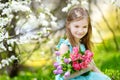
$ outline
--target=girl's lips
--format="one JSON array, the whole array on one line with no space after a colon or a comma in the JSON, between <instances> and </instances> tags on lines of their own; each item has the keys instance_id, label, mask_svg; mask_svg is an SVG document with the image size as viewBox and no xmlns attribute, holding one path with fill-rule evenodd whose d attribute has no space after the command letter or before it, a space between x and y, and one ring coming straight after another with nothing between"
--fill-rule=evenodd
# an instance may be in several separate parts
<instances>
[{"instance_id":1,"label":"girl's lips","mask_svg":"<svg viewBox=\"0 0 120 80\"><path fill-rule=\"evenodd\" d=\"M84 34L78 34L76 35L82 36Z\"/></svg>"}]
</instances>

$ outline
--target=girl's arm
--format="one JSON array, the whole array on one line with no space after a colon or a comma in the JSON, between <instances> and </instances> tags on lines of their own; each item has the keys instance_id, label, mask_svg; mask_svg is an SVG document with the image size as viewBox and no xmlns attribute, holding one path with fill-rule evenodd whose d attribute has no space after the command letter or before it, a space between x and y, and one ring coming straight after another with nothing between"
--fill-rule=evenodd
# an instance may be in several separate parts
<instances>
[{"instance_id":1,"label":"girl's arm","mask_svg":"<svg viewBox=\"0 0 120 80\"><path fill-rule=\"evenodd\" d=\"M68 80L75 77L83 74L91 70L90 65L88 68L84 69L81 70L70 75L69 77L63 79Z\"/></svg>"},{"instance_id":2,"label":"girl's arm","mask_svg":"<svg viewBox=\"0 0 120 80\"><path fill-rule=\"evenodd\" d=\"M91 63L92 64L90 64L93 71L95 72L102 73L97 67L93 59Z\"/></svg>"},{"instance_id":3,"label":"girl's arm","mask_svg":"<svg viewBox=\"0 0 120 80\"><path fill-rule=\"evenodd\" d=\"M98 72L101 73L101 72L96 66L93 60L92 60L90 64L89 64L87 68L81 70L72 74L67 78L65 78L65 80L69 80L70 79L83 74L86 72L93 70L94 72Z\"/></svg>"},{"instance_id":4,"label":"girl's arm","mask_svg":"<svg viewBox=\"0 0 120 80\"><path fill-rule=\"evenodd\" d=\"M68 46L65 44L61 44L59 51L61 55L62 55L69 50Z\"/></svg>"}]
</instances>

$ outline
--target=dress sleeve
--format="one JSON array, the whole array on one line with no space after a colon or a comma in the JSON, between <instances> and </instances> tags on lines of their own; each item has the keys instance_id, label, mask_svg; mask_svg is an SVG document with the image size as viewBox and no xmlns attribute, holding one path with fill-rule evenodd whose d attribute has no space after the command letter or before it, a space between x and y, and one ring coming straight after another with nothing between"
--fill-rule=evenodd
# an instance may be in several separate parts
<instances>
[{"instance_id":1,"label":"dress sleeve","mask_svg":"<svg viewBox=\"0 0 120 80\"><path fill-rule=\"evenodd\" d=\"M62 38L61 38L56 47L58 50L63 42L64 43L65 40Z\"/></svg>"},{"instance_id":2,"label":"dress sleeve","mask_svg":"<svg viewBox=\"0 0 120 80\"><path fill-rule=\"evenodd\" d=\"M68 40L66 38L66 40L62 38L61 38L57 46L56 47L58 50L60 48L61 44L66 44L69 48L70 52L72 52L72 46Z\"/></svg>"}]
</instances>

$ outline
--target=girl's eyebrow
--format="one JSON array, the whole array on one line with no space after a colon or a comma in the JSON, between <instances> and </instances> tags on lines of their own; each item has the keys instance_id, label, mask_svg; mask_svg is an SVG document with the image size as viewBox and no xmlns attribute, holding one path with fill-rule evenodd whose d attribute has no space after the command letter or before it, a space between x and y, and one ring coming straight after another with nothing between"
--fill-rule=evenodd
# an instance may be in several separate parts
<instances>
[{"instance_id":1,"label":"girl's eyebrow","mask_svg":"<svg viewBox=\"0 0 120 80\"><path fill-rule=\"evenodd\" d=\"M89 25L85 25L83 26L87 26Z\"/></svg>"}]
</instances>

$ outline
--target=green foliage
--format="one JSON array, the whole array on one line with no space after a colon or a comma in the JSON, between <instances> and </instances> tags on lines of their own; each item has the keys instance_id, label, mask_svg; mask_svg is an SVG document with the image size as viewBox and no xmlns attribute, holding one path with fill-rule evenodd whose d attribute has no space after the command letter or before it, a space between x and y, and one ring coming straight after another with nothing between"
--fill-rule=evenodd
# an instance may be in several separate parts
<instances>
[{"instance_id":1,"label":"green foliage","mask_svg":"<svg viewBox=\"0 0 120 80\"><path fill-rule=\"evenodd\" d=\"M37 68L34 67L34 69L30 70L27 68L23 71L20 72L19 75L13 78L8 77L8 75L2 75L0 76L0 80L54 80L53 71L53 66L45 66L47 67L43 67L39 68L41 67Z\"/></svg>"},{"instance_id":2,"label":"green foliage","mask_svg":"<svg viewBox=\"0 0 120 80\"><path fill-rule=\"evenodd\" d=\"M107 69L103 72L106 74L111 77L112 80L120 80L120 70Z\"/></svg>"},{"instance_id":3,"label":"green foliage","mask_svg":"<svg viewBox=\"0 0 120 80\"><path fill-rule=\"evenodd\" d=\"M63 56L65 57L63 58L69 58L70 56L69 52L70 53L69 49Z\"/></svg>"},{"instance_id":4,"label":"green foliage","mask_svg":"<svg viewBox=\"0 0 120 80\"><path fill-rule=\"evenodd\" d=\"M94 58L96 64L100 69L101 71L107 75L113 80L120 80L120 62L119 64L120 58L120 53L119 55L120 52L118 51L116 51L114 41L113 43L112 39L109 39L104 42L108 45L106 45L107 49L107 51L104 47L103 44L95 44L95 48L93 49L95 54L93 55L95 55ZM119 42L120 38L119 40L117 36L117 39Z\"/></svg>"}]
</instances>

